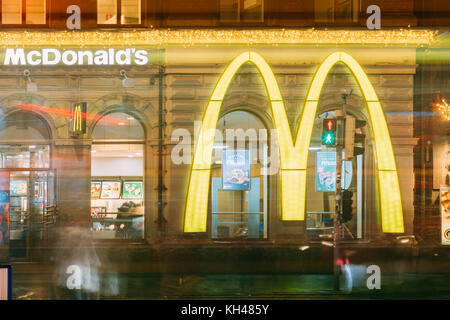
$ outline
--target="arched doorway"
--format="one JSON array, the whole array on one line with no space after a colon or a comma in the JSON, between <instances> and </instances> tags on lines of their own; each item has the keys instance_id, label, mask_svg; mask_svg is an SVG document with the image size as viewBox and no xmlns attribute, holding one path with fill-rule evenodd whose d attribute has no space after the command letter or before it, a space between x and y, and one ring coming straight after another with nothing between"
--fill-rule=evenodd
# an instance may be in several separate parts
<instances>
[{"instance_id":1,"label":"arched doorway","mask_svg":"<svg viewBox=\"0 0 450 320\"><path fill-rule=\"evenodd\" d=\"M35 245L45 237L48 226L54 222L56 207L56 190L55 175L51 162L51 136L49 128L45 120L38 115L27 111L18 111L8 114L5 118L0 120L0 167L1 181L0 185L1 195L0 199L2 210L1 224L2 242L10 242L10 257L28 257L30 245Z\"/></svg>"},{"instance_id":2,"label":"arched doorway","mask_svg":"<svg viewBox=\"0 0 450 320\"><path fill-rule=\"evenodd\" d=\"M94 238L101 239L143 239L145 231L144 196L145 131L139 120L132 115L124 112L113 112L103 116L96 124L92 132L93 143L91 153L91 213L92 227Z\"/></svg>"},{"instance_id":3,"label":"arched doorway","mask_svg":"<svg viewBox=\"0 0 450 320\"><path fill-rule=\"evenodd\" d=\"M240 110L230 112L222 116L218 121L215 141L213 149L213 158L211 170L211 210L210 214L211 228L211 238L216 239L264 239L268 237L268 187L269 183L267 165L269 153L269 144L270 135L261 119L250 112Z\"/></svg>"}]
</instances>

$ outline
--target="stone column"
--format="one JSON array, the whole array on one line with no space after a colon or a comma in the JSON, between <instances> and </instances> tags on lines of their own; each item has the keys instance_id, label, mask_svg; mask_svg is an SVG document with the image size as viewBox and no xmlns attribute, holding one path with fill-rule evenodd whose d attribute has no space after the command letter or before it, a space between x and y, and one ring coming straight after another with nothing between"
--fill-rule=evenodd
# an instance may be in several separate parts
<instances>
[{"instance_id":1,"label":"stone column","mask_svg":"<svg viewBox=\"0 0 450 320\"><path fill-rule=\"evenodd\" d=\"M62 225L75 226L78 224L86 225L89 221L90 213L90 190L91 168L91 140L71 139L56 139L55 143L52 162L52 166L56 169L57 185L57 203L59 215L59 220Z\"/></svg>"}]
</instances>

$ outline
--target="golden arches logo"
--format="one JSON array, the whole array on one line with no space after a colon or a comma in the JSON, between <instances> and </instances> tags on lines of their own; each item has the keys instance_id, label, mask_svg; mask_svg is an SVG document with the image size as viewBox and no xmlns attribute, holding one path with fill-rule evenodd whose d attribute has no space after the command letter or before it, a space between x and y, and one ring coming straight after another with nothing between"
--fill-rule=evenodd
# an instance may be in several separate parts
<instances>
[{"instance_id":1,"label":"golden arches logo","mask_svg":"<svg viewBox=\"0 0 450 320\"><path fill-rule=\"evenodd\" d=\"M73 122L73 131L74 133L81 132L82 130L82 118L81 109L81 105L76 105L74 109Z\"/></svg>"},{"instance_id":2,"label":"golden arches logo","mask_svg":"<svg viewBox=\"0 0 450 320\"><path fill-rule=\"evenodd\" d=\"M189 181L185 207L184 226L184 232L206 232L207 216L212 154L216 128L222 102L233 77L244 63L250 62L254 64L263 78L271 107L273 121L277 130L280 158L281 219L285 221L302 221L305 216L307 165L309 147L320 94L327 76L333 66L337 63L344 63L350 70L354 76L360 88L367 105L371 126L373 132L377 165L376 170L377 174L378 194L383 232L390 233L404 233L402 205L396 165L390 136L381 104L371 83L362 68L355 59L345 52L336 52L328 56L320 65L314 75L305 100L294 141L287 118L284 103L274 73L262 56L255 52L245 52L234 59L222 74L215 87L204 112L200 131L194 154L194 158Z\"/></svg>"}]
</instances>

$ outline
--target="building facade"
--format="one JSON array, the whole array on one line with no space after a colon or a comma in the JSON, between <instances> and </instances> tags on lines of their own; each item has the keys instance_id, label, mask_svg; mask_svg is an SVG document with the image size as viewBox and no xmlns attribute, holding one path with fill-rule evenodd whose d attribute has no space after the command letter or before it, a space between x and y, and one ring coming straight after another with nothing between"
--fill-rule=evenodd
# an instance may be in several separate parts
<instances>
[{"instance_id":1,"label":"building facade","mask_svg":"<svg viewBox=\"0 0 450 320\"><path fill-rule=\"evenodd\" d=\"M352 217L342 232L345 239L352 241L375 241L416 234L427 205L420 207L417 200L423 191L417 190L418 170L431 160L422 154L423 135L414 113L426 104L414 95L427 84L420 53L432 47L437 36L436 29L390 29L394 27L422 27L426 20L415 13L420 2L402 1L375 1L382 11L382 30L366 30L368 1L198 1L190 4L185 1L23 1L2 0L0 75L2 190L10 191L3 207L8 208L9 232L4 231L4 244L9 248L25 248L42 244L52 231L46 218L57 211L56 223L68 226L87 226L98 243L113 246L117 243L199 243L214 246L221 240L260 243L303 243L331 233L335 203L332 162L337 152L321 144L322 120L336 117L344 107L347 116L366 123L357 128L360 152L343 164L344 183L353 192ZM227 162L228 157L238 154L246 159L241 166ZM66 31L69 24L76 24L77 9L80 13L81 30ZM283 137L289 137L308 150L290 146ZM334 58L338 57L324 74L317 72ZM239 57L248 57L231 73ZM284 152L290 147L297 155L290 158ZM293 172L292 184L286 184L288 172ZM438 132L438 148L444 147Z\"/></svg>"}]
</instances>

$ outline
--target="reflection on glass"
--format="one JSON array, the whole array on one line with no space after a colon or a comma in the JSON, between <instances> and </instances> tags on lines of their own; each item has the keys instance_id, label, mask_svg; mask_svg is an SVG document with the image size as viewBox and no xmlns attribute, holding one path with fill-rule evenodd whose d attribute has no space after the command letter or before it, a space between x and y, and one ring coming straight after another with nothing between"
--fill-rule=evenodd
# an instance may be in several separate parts
<instances>
[{"instance_id":1,"label":"reflection on glass","mask_svg":"<svg viewBox=\"0 0 450 320\"><path fill-rule=\"evenodd\" d=\"M141 0L122 0L121 3L121 23L124 24L140 24L141 22Z\"/></svg>"},{"instance_id":2,"label":"reflection on glass","mask_svg":"<svg viewBox=\"0 0 450 320\"><path fill-rule=\"evenodd\" d=\"M117 0L97 0L97 23L100 24L116 24L117 22Z\"/></svg>"},{"instance_id":3,"label":"reflection on glass","mask_svg":"<svg viewBox=\"0 0 450 320\"><path fill-rule=\"evenodd\" d=\"M29 24L45 24L46 22L46 0L26 0L26 23Z\"/></svg>"},{"instance_id":4,"label":"reflection on glass","mask_svg":"<svg viewBox=\"0 0 450 320\"><path fill-rule=\"evenodd\" d=\"M143 154L144 146L140 144L93 144L91 154L91 213L93 236L98 239L142 239L144 235L144 209L143 198L144 192L143 188L144 162Z\"/></svg>"},{"instance_id":5,"label":"reflection on glass","mask_svg":"<svg viewBox=\"0 0 450 320\"><path fill-rule=\"evenodd\" d=\"M20 145L16 146L8 145L0 145L0 168L49 168L50 164L50 151L48 145Z\"/></svg>"},{"instance_id":6,"label":"reflection on glass","mask_svg":"<svg viewBox=\"0 0 450 320\"><path fill-rule=\"evenodd\" d=\"M2 24L21 24L22 22L22 0L3 0L2 3Z\"/></svg>"}]
</instances>

